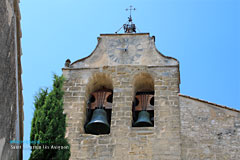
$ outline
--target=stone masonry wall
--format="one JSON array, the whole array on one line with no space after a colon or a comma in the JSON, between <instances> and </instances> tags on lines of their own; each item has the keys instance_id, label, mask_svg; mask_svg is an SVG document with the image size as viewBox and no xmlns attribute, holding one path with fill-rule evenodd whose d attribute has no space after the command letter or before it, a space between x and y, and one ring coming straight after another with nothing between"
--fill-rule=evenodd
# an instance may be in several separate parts
<instances>
[{"instance_id":1,"label":"stone masonry wall","mask_svg":"<svg viewBox=\"0 0 240 160\"><path fill-rule=\"evenodd\" d=\"M71 146L71 160L94 160L98 159L103 160L133 160L138 159L147 160L151 159L156 160L180 160L181 149L180 148L180 123L179 100L178 94L179 90L179 75L178 66L172 67L156 67L121 65L116 66L96 68L68 69L63 69L63 74L66 79L64 86L65 95L64 96L64 111L67 115L67 129L66 136ZM106 135L93 135L84 133L84 127L86 115L86 105L90 92L92 91L91 86L97 85L93 82L93 76L100 82L106 80L112 83L113 87L113 103L110 134ZM155 98L154 105L154 127L132 127L132 103L135 89L134 82L134 78L138 75L143 73L150 75L154 81Z\"/></svg>"},{"instance_id":2,"label":"stone masonry wall","mask_svg":"<svg viewBox=\"0 0 240 160\"><path fill-rule=\"evenodd\" d=\"M23 108L22 110L23 102L22 96L21 69L21 64L20 62L21 56L20 37L21 39L20 22L20 15L18 5L19 2L16 0L1 0L0 3L0 160L9 160L22 159L22 149L11 149L10 140L22 140L23 134Z\"/></svg>"},{"instance_id":3,"label":"stone masonry wall","mask_svg":"<svg viewBox=\"0 0 240 160\"><path fill-rule=\"evenodd\" d=\"M240 112L234 111L227 109L211 104L206 103L186 97L180 96L181 124L182 153L182 160L240 160Z\"/></svg>"}]
</instances>

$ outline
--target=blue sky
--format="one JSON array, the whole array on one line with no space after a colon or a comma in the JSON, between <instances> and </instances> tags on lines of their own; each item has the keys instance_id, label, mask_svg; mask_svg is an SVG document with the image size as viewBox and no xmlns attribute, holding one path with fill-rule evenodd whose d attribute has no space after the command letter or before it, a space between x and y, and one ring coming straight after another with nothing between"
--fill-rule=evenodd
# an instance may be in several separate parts
<instances>
[{"instance_id":1,"label":"blue sky","mask_svg":"<svg viewBox=\"0 0 240 160\"><path fill-rule=\"evenodd\" d=\"M90 0L86 1L72 0L22 0L20 4L21 14L22 18L21 22L22 30L22 52L23 50L22 62L23 74L22 74L24 102L24 140L29 140L31 125L31 121L34 111L33 98L42 86L44 88L52 86L53 73L62 74L61 69L64 65L65 60L69 58L72 62L81 58L88 56L94 49L97 43L97 37L102 33L113 33L119 29L127 20L128 14L125 10L129 5L133 5L137 10L132 14L134 22L141 32L148 32L156 37L156 45L159 51L165 55L177 58L180 62L180 74L181 78L180 93L230 107L240 109L240 4L239 0L113 0ZM24 149L24 159L28 159L31 150Z\"/></svg>"}]
</instances>

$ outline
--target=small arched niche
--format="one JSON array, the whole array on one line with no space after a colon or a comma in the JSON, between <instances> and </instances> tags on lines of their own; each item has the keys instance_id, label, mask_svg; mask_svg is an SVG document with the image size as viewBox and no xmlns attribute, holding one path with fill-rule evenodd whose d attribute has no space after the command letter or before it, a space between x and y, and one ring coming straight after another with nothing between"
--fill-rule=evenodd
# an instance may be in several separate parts
<instances>
[{"instance_id":1,"label":"small arched niche","mask_svg":"<svg viewBox=\"0 0 240 160\"><path fill-rule=\"evenodd\" d=\"M110 132L111 120L112 107L113 91L113 85L111 77L106 74L102 73L97 73L90 79L86 89L87 104L86 111L86 120L84 128L86 133L93 134L109 134Z\"/></svg>"},{"instance_id":2,"label":"small arched niche","mask_svg":"<svg viewBox=\"0 0 240 160\"><path fill-rule=\"evenodd\" d=\"M132 108L133 116L132 127L153 127L154 125L154 81L152 77L149 73L140 73L134 77L133 85L134 87L134 98Z\"/></svg>"}]
</instances>

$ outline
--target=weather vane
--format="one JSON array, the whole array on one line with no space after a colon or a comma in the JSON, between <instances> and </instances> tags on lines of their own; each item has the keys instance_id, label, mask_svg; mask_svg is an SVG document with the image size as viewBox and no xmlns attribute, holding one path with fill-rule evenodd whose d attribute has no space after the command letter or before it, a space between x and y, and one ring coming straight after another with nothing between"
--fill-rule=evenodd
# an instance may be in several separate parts
<instances>
[{"instance_id":1,"label":"weather vane","mask_svg":"<svg viewBox=\"0 0 240 160\"><path fill-rule=\"evenodd\" d=\"M122 27L124 28L124 32L127 33L136 33L136 27L134 23L133 25L132 19L132 15L131 17L132 11L134 11L137 9L132 7L134 6L130 5L129 8L125 9L125 10L130 12L130 16L128 18L128 22L123 25L117 32L114 33L116 33L120 31Z\"/></svg>"},{"instance_id":2,"label":"weather vane","mask_svg":"<svg viewBox=\"0 0 240 160\"><path fill-rule=\"evenodd\" d=\"M130 7L125 9L127 10L125 11L130 11L130 17L128 17L130 22L130 19L132 22L131 14L132 10L135 11L137 9L132 7L134 6L130 5Z\"/></svg>"}]
</instances>

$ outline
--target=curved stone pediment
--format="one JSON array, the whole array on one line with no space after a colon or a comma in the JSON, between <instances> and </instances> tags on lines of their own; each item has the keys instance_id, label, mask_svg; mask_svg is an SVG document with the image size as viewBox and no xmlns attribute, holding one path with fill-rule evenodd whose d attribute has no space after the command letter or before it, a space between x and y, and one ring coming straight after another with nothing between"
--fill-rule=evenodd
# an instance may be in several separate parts
<instances>
[{"instance_id":1,"label":"curved stone pediment","mask_svg":"<svg viewBox=\"0 0 240 160\"><path fill-rule=\"evenodd\" d=\"M82 59L76 61L71 64L71 68L82 68L89 67L87 68L98 67L108 66L125 65L123 64L130 65L135 65L158 66L171 66L178 65L178 61L176 59L162 55L156 48L155 45L154 38L149 36L149 33L140 33L136 34L101 34L99 38L98 37L98 42L97 46L93 52L89 56Z\"/></svg>"}]
</instances>

